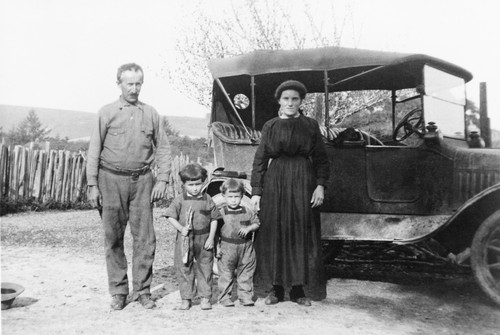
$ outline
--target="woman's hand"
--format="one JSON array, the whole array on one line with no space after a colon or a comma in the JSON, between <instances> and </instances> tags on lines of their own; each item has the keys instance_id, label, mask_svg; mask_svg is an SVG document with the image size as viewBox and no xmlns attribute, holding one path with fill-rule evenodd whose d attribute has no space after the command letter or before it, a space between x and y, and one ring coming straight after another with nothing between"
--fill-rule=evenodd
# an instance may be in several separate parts
<instances>
[{"instance_id":1,"label":"woman's hand","mask_svg":"<svg viewBox=\"0 0 500 335\"><path fill-rule=\"evenodd\" d=\"M251 203L253 207L253 208L257 213L260 209L260 202L261 196L257 195L253 195L251 199Z\"/></svg>"},{"instance_id":2,"label":"woman's hand","mask_svg":"<svg viewBox=\"0 0 500 335\"><path fill-rule=\"evenodd\" d=\"M317 186L312 195L311 202L313 208L319 206L323 204L324 196L324 186L322 185L317 185Z\"/></svg>"},{"instance_id":3,"label":"woman's hand","mask_svg":"<svg viewBox=\"0 0 500 335\"><path fill-rule=\"evenodd\" d=\"M214 240L210 238L208 238L205 243L204 248L207 250L212 250L214 246Z\"/></svg>"}]
</instances>

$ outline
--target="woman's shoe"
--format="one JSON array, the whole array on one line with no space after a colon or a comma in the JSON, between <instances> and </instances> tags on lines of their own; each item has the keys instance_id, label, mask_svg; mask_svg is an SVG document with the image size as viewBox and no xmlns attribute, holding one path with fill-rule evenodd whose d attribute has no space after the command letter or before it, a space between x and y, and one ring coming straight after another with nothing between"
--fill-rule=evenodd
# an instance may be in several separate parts
<instances>
[{"instance_id":1,"label":"woman's shoe","mask_svg":"<svg viewBox=\"0 0 500 335\"><path fill-rule=\"evenodd\" d=\"M272 290L265 299L265 304L268 305L273 305L278 303L279 301L274 292Z\"/></svg>"},{"instance_id":2,"label":"woman's shoe","mask_svg":"<svg viewBox=\"0 0 500 335\"><path fill-rule=\"evenodd\" d=\"M311 306L311 299L306 297L302 286L293 286L290 292L290 299L291 301L303 306Z\"/></svg>"},{"instance_id":3,"label":"woman's shoe","mask_svg":"<svg viewBox=\"0 0 500 335\"><path fill-rule=\"evenodd\" d=\"M284 299L284 290L282 286L278 286L276 284L268 295L265 300L265 304L268 305L273 305L283 301Z\"/></svg>"},{"instance_id":4,"label":"woman's shoe","mask_svg":"<svg viewBox=\"0 0 500 335\"><path fill-rule=\"evenodd\" d=\"M310 298L306 297L300 297L302 298L298 298L295 302L300 305L309 307L310 306L312 305L311 302Z\"/></svg>"}]
</instances>

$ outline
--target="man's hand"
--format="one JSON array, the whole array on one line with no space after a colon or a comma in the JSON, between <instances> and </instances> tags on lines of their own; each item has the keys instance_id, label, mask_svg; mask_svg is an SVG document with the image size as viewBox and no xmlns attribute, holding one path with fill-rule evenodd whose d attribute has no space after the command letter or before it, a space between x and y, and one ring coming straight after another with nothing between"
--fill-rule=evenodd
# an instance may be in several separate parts
<instances>
[{"instance_id":1,"label":"man's hand","mask_svg":"<svg viewBox=\"0 0 500 335\"><path fill-rule=\"evenodd\" d=\"M151 202L153 202L157 201L161 199L165 196L167 188L167 182L163 181L158 181L155 185L152 191L151 198Z\"/></svg>"},{"instance_id":2,"label":"man's hand","mask_svg":"<svg viewBox=\"0 0 500 335\"><path fill-rule=\"evenodd\" d=\"M87 198L92 208L97 208L102 206L102 196L100 191L97 185L89 185L87 189Z\"/></svg>"}]
</instances>

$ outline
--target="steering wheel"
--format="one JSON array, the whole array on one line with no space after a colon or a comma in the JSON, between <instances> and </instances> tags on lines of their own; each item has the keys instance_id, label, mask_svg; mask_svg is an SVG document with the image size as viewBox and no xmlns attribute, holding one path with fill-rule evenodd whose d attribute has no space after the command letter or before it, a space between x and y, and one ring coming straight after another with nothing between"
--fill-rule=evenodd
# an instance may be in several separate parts
<instances>
[{"instance_id":1,"label":"steering wheel","mask_svg":"<svg viewBox=\"0 0 500 335\"><path fill-rule=\"evenodd\" d=\"M410 136L415 133L420 137L423 137L424 133L424 123L422 110L419 106L409 112L397 125L393 133L393 140L397 142L401 142ZM401 129L403 127L403 133L400 137L398 135ZM417 116L416 114L420 112Z\"/></svg>"}]
</instances>

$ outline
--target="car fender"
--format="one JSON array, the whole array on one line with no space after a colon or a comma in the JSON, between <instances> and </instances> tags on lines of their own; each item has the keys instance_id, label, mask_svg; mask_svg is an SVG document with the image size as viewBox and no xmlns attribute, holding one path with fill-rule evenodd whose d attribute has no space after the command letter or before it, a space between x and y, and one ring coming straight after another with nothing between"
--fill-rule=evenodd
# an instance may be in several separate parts
<instances>
[{"instance_id":1,"label":"car fender","mask_svg":"<svg viewBox=\"0 0 500 335\"><path fill-rule=\"evenodd\" d=\"M455 212L444 225L437 229L433 237L446 247L452 252L456 253L460 252L471 245L472 240L476 231L483 221L493 213L500 208L500 182L490 187L489 187L472 197L461 206Z\"/></svg>"}]
</instances>

